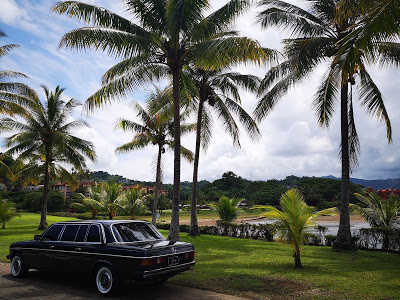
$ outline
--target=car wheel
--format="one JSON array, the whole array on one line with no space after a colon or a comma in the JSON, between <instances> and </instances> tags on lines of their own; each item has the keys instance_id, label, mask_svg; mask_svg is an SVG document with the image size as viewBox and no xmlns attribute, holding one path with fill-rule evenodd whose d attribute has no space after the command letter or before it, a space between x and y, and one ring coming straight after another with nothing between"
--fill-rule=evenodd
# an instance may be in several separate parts
<instances>
[{"instance_id":1,"label":"car wheel","mask_svg":"<svg viewBox=\"0 0 400 300\"><path fill-rule=\"evenodd\" d=\"M25 276L28 270L24 264L23 258L21 254L19 253L18 253L14 255L11 261L11 272L12 276L16 278L20 278Z\"/></svg>"},{"instance_id":2,"label":"car wheel","mask_svg":"<svg viewBox=\"0 0 400 300\"><path fill-rule=\"evenodd\" d=\"M111 267L103 265L104 266L99 267L96 274L95 281L97 289L99 293L104 295L108 295L115 292L116 290L117 285L118 281L116 276Z\"/></svg>"}]
</instances>

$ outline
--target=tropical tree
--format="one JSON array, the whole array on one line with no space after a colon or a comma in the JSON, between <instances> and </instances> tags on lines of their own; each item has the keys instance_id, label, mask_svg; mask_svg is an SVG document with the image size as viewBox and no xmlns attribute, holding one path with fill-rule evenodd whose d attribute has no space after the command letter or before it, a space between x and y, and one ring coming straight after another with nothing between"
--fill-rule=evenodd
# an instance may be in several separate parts
<instances>
[{"instance_id":1,"label":"tropical tree","mask_svg":"<svg viewBox=\"0 0 400 300\"><path fill-rule=\"evenodd\" d=\"M277 234L278 240L284 243L291 244L294 250L294 259L296 268L301 268L302 266L300 255L301 246L306 242L306 234L308 229L315 226L313 220L317 217L323 215L334 215L336 212L336 208L329 208L315 213L315 208L307 205L304 200L304 198L296 189L292 189L281 195L280 203L280 210L272 206L267 206L261 207L268 210L259 216L274 219L273 228L274 234Z\"/></svg>"},{"instance_id":2,"label":"tropical tree","mask_svg":"<svg viewBox=\"0 0 400 300\"><path fill-rule=\"evenodd\" d=\"M93 143L79 138L71 134L72 131L83 126L88 126L83 121L79 120L70 121L72 110L80 104L74 98L67 101L62 100L62 93L66 90L57 86L54 92L50 92L47 87L42 86L46 98L44 102L38 101L27 108L28 114L19 119L7 118L0 119L0 132L17 132L5 139L6 147L11 147L5 154L10 155L17 154L20 161L27 161L27 166L16 175L23 177L23 183L38 183L44 176L43 198L41 208L41 218L39 229L42 230L46 228L46 217L49 187L50 180L60 179L68 182L73 185L77 183L73 175L62 165L71 164L75 170L82 170L86 169L85 157L95 162L96 158Z\"/></svg>"},{"instance_id":3,"label":"tropical tree","mask_svg":"<svg viewBox=\"0 0 400 300\"><path fill-rule=\"evenodd\" d=\"M99 210L103 209L102 203L99 201L90 197L94 195L92 193L88 193L91 195L88 197L81 193L75 193L74 196L74 198L79 200L86 208L90 209L90 210L92 214L92 219L95 219L97 216L99 212Z\"/></svg>"},{"instance_id":4,"label":"tropical tree","mask_svg":"<svg viewBox=\"0 0 400 300\"><path fill-rule=\"evenodd\" d=\"M16 210L14 206L10 203L1 199L0 200L0 222L2 225L2 229L5 229L5 224L13 218L17 216L21 217L20 216L20 214L16 212Z\"/></svg>"},{"instance_id":5,"label":"tropical tree","mask_svg":"<svg viewBox=\"0 0 400 300\"><path fill-rule=\"evenodd\" d=\"M137 113L137 117L139 117L142 124L137 123L126 119L118 119L116 127L136 134L132 141L121 146L116 149L116 153L124 153L145 148L150 144L158 145L158 153L156 163L156 182L153 206L152 215L152 223L156 226L156 219L159 191L161 187L162 177L162 155L167 149L174 150L174 129L173 111L170 104L171 96L171 90L168 88L162 91L158 90L150 95L147 101L145 109L136 102L132 102L132 107ZM181 145L181 155L189 161L193 161L193 153ZM194 124L181 124L181 135L194 130ZM182 120L187 114L181 116Z\"/></svg>"},{"instance_id":6,"label":"tropical tree","mask_svg":"<svg viewBox=\"0 0 400 300\"><path fill-rule=\"evenodd\" d=\"M337 239L334 244L334 249L355 249L351 236L350 227L349 204L349 181L350 171L357 166L360 147L354 120L352 93L352 86L356 84L361 104L367 111L386 123L387 138L388 142L392 142L392 132L389 118L381 93L369 74L365 66L368 61L360 49L352 48L343 53L338 50L338 46L358 23L363 16L359 1L355 1L345 16L338 16L340 1L328 0L307 1L309 9L303 9L283 1L266 1L259 2L265 9L259 13L258 18L263 27L275 26L291 30L291 35L289 39L284 40L285 44L284 48L287 59L269 70L261 83L259 92L260 98L254 113L258 120L262 120L275 106L286 91L291 87L305 79L321 62L329 62L329 67L321 82L313 101L319 125L328 127L334 112L336 103L340 99L341 139L340 152L342 165L341 186L340 221ZM376 47L385 48L386 44L378 41ZM392 60L397 58L392 54Z\"/></svg>"},{"instance_id":7,"label":"tropical tree","mask_svg":"<svg viewBox=\"0 0 400 300\"><path fill-rule=\"evenodd\" d=\"M209 204L209 206L217 212L219 216L222 221L231 222L236 219L240 212L240 210L237 206L239 199L229 199L228 197L222 196L221 196L218 202Z\"/></svg>"},{"instance_id":8,"label":"tropical tree","mask_svg":"<svg viewBox=\"0 0 400 300\"><path fill-rule=\"evenodd\" d=\"M115 215L117 210L124 210L123 203L124 198L125 196L122 188L123 184L119 184L115 182L111 182L111 183L104 182L102 185L102 191L103 189L102 198L102 203L104 208L107 212L108 214L109 220L112 220Z\"/></svg>"},{"instance_id":9,"label":"tropical tree","mask_svg":"<svg viewBox=\"0 0 400 300\"><path fill-rule=\"evenodd\" d=\"M383 199L375 193L365 189L364 191L364 195L356 193L355 194L357 198L361 203L361 205L351 204L351 210L358 214L366 220L372 227L376 227L383 228L384 232L383 249L389 249L389 241L388 234L390 230L395 228L396 226L400 225L400 205L399 198L395 195L390 195L387 199Z\"/></svg>"},{"instance_id":10,"label":"tropical tree","mask_svg":"<svg viewBox=\"0 0 400 300\"><path fill-rule=\"evenodd\" d=\"M200 148L206 149L211 139L212 125L213 124L211 111L214 111L219 118L226 133L232 137L234 145L240 147L239 134L239 128L234 117L236 116L243 125L251 138L256 139L261 135L255 122L252 118L241 106L241 101L238 89L243 88L253 92L257 91L259 84L259 78L252 75L243 75L239 73L231 71L227 68L211 71L204 70L196 68L187 68L184 72L183 78L186 82L185 86L194 85L190 90L195 90L194 98L197 99L197 117L196 140L192 188L191 211L191 218L189 234L195 236L200 234L197 219L197 193L198 171Z\"/></svg>"},{"instance_id":11,"label":"tropical tree","mask_svg":"<svg viewBox=\"0 0 400 300\"><path fill-rule=\"evenodd\" d=\"M140 186L127 190L124 195L124 201L125 205L123 206L124 210L128 212L132 218L132 219L136 219L136 216L141 215L145 213L147 208L145 204L144 205L143 197L144 199Z\"/></svg>"},{"instance_id":12,"label":"tropical tree","mask_svg":"<svg viewBox=\"0 0 400 300\"><path fill-rule=\"evenodd\" d=\"M21 83L11 82L8 80L16 78L29 78L24 74L20 72L6 70L0 70L0 113L5 114L11 115L18 114L27 114L25 107L31 105L31 101L35 101L38 99L35 91L25 84ZM0 46L0 61L7 54L11 51L22 46L14 44L8 44L6 45ZM0 30L0 38L8 36L4 32Z\"/></svg>"},{"instance_id":13,"label":"tropical tree","mask_svg":"<svg viewBox=\"0 0 400 300\"><path fill-rule=\"evenodd\" d=\"M206 17L206 12L211 8L208 0L191 1L185 0L123 0L127 10L138 23L128 20L108 10L91 5L73 1L59 2L52 6L54 11L95 26L96 27L85 27L71 31L62 38L60 46L79 50L94 49L100 50L123 60L108 71L103 78L103 87L89 98L86 103L86 110L91 111L142 86L157 79L172 76L174 117L174 180L171 225L168 239L179 240L179 210L180 190L181 130L179 121L180 107L180 81L182 69L191 63L196 67L208 69L218 69L230 64L245 62L250 60L257 63L261 63L274 55L275 52L264 49L255 41L245 37L239 37L237 33L230 28L234 20L249 7L249 0L232 0L216 11Z\"/></svg>"}]
</instances>

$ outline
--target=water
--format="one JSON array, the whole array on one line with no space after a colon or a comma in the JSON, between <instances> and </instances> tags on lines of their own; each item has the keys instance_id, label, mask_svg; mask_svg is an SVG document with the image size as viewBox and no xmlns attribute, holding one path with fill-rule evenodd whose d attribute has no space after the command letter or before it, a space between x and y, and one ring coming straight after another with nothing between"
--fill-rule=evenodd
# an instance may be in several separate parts
<instances>
[{"instance_id":1,"label":"water","mask_svg":"<svg viewBox=\"0 0 400 300\"><path fill-rule=\"evenodd\" d=\"M319 225L324 226L328 228L325 233L324 235L337 235L339 226L339 222L317 222L316 225ZM371 227L368 222L355 222L350 224L350 228L352 235L354 235L362 228L369 228ZM258 221L250 222L248 223L255 224L270 224L274 222L271 220L265 220L263 221ZM316 234L319 232L315 229L312 229L311 232Z\"/></svg>"}]
</instances>

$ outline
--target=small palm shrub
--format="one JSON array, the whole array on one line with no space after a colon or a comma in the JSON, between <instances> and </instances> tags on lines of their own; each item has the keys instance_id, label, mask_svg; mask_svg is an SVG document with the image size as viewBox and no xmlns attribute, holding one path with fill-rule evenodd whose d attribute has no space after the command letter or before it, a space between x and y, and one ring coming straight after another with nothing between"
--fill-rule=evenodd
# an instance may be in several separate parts
<instances>
[{"instance_id":1,"label":"small palm shrub","mask_svg":"<svg viewBox=\"0 0 400 300\"><path fill-rule=\"evenodd\" d=\"M217 203L210 204L210 207L216 211L222 221L230 222L236 219L240 212L240 209L236 208L239 201L238 199L229 199L228 197L222 196Z\"/></svg>"},{"instance_id":2,"label":"small palm shrub","mask_svg":"<svg viewBox=\"0 0 400 300\"><path fill-rule=\"evenodd\" d=\"M273 232L277 235L278 241L289 244L293 247L294 255L295 267L302 267L300 256L300 250L302 245L308 242L309 237L308 229L314 226L313 219L322 215L332 215L336 213L336 208L331 208L315 213L315 208L307 205L304 200L304 198L298 190L292 189L281 195L280 201L280 210L271 206L265 206L266 212L262 213L260 217L266 217L274 220L273 227Z\"/></svg>"},{"instance_id":3,"label":"small palm shrub","mask_svg":"<svg viewBox=\"0 0 400 300\"><path fill-rule=\"evenodd\" d=\"M0 199L0 224L2 224L2 229L5 229L5 224L13 218L17 216L20 216L20 214L16 212L16 210L12 203L7 202Z\"/></svg>"}]
</instances>

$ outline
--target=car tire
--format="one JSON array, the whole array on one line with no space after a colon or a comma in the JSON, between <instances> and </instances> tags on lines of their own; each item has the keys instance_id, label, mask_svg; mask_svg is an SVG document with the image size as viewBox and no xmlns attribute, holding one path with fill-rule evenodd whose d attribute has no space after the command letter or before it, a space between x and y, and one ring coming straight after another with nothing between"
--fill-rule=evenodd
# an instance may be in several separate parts
<instances>
[{"instance_id":1,"label":"car tire","mask_svg":"<svg viewBox=\"0 0 400 300\"><path fill-rule=\"evenodd\" d=\"M22 254L21 253L16 253L13 257L12 256L10 268L11 266L11 273L14 278L21 278L25 276L28 271L28 268L25 266Z\"/></svg>"},{"instance_id":2,"label":"car tire","mask_svg":"<svg viewBox=\"0 0 400 300\"><path fill-rule=\"evenodd\" d=\"M115 272L114 271L111 266L106 265L102 265L97 268L97 272L95 274L95 282L97 290L100 294L104 295L108 295L115 294L117 290L118 283L118 279Z\"/></svg>"}]
</instances>

